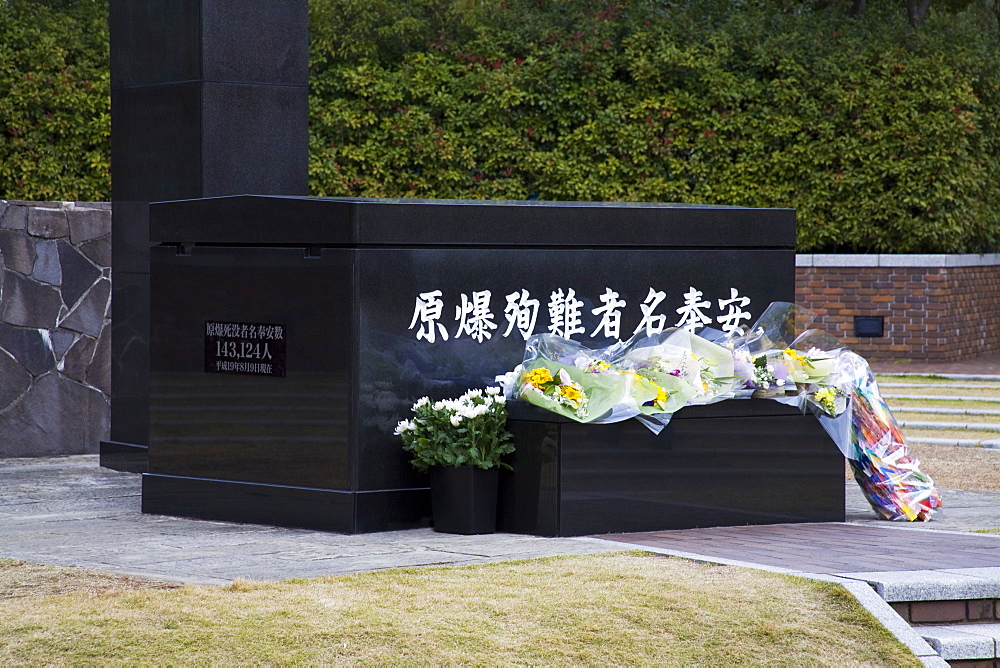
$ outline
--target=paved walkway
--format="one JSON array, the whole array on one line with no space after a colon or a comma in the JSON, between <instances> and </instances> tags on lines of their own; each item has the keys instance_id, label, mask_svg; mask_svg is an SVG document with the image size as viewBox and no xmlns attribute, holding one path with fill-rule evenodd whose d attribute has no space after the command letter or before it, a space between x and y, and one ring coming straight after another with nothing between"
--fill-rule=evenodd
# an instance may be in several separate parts
<instances>
[{"instance_id":1,"label":"paved walkway","mask_svg":"<svg viewBox=\"0 0 1000 668\"><path fill-rule=\"evenodd\" d=\"M948 533L932 530L908 531L894 528L834 523L816 523L757 526L726 527L613 535L606 538L617 541L734 561L739 561L797 571L828 574L864 572L912 571L978 568L1000 568L1000 537L965 533Z\"/></svg>"},{"instance_id":2,"label":"paved walkway","mask_svg":"<svg viewBox=\"0 0 1000 668\"><path fill-rule=\"evenodd\" d=\"M583 538L544 538L506 534L463 536L434 533L431 529L352 535L150 515L140 513L140 476L100 468L96 456L0 460L0 556L58 565L73 565L198 584L223 584L237 577L272 580L338 574L397 567L470 564L494 560L621 550L623 542L817 573L1000 566L1000 537L957 533L980 528L1000 528L1000 495L944 490L946 512L930 523L890 523L877 519L854 483L847 483L846 516L851 523L733 527L608 536L612 541Z\"/></svg>"},{"instance_id":3,"label":"paved walkway","mask_svg":"<svg viewBox=\"0 0 1000 668\"><path fill-rule=\"evenodd\" d=\"M583 539L551 539L520 535L462 536L436 533L429 529L352 535L141 514L140 507L140 475L99 468L97 455L56 458L0 459L0 557L57 565L82 567L194 584L226 584L237 578L270 580L343 574L390 568L481 563L491 561L620 550L620 545Z\"/></svg>"}]
</instances>

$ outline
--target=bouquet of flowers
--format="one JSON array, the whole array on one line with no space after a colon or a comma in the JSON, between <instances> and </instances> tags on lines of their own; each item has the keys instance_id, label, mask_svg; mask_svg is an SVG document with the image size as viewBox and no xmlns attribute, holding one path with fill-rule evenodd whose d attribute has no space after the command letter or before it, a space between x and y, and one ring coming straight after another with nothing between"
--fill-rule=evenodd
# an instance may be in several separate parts
<instances>
[{"instance_id":1,"label":"bouquet of flowers","mask_svg":"<svg viewBox=\"0 0 1000 668\"><path fill-rule=\"evenodd\" d=\"M501 378L508 396L520 398L580 422L597 423L613 422L635 417L656 433L668 423L672 414L684 406L708 403L734 397L766 397L812 412L850 462L857 480L876 513L888 519L929 519L942 502L932 480L919 469L876 385L866 361L845 349L834 336L808 327L817 316L808 310L786 303L773 303L746 334L711 341L683 330L671 329L651 336L637 335L627 342L592 351L575 342L550 335L538 335L528 339L523 365Z\"/></svg>"},{"instance_id":2,"label":"bouquet of flowers","mask_svg":"<svg viewBox=\"0 0 1000 668\"><path fill-rule=\"evenodd\" d=\"M579 422L592 422L608 415L628 395L633 379L603 360L598 353L570 340L547 334L540 334L528 338L524 362L516 372L516 397Z\"/></svg>"},{"instance_id":3,"label":"bouquet of flowers","mask_svg":"<svg viewBox=\"0 0 1000 668\"><path fill-rule=\"evenodd\" d=\"M411 463L418 471L425 472L432 467L456 467L466 465L485 469L510 466L501 461L501 457L514 451L512 436L506 429L506 399L500 387L492 387L485 390L473 389L456 399L448 399L432 402L425 395L412 405L413 417L399 422L394 433L402 438L405 450L413 455Z\"/></svg>"}]
</instances>

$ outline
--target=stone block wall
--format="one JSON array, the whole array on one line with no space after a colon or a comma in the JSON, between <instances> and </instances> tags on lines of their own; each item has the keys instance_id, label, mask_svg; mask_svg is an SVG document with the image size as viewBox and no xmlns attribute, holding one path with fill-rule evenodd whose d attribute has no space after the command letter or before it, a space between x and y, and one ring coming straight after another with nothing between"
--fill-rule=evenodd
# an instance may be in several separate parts
<instances>
[{"instance_id":1,"label":"stone block wall","mask_svg":"<svg viewBox=\"0 0 1000 668\"><path fill-rule=\"evenodd\" d=\"M819 313L822 327L839 338L852 350L872 360L903 359L918 361L949 361L1000 352L1000 255L798 255L797 260L796 301ZM883 316L885 336L876 338L854 337L854 316Z\"/></svg>"},{"instance_id":2,"label":"stone block wall","mask_svg":"<svg viewBox=\"0 0 1000 668\"><path fill-rule=\"evenodd\" d=\"M0 457L35 456L97 452L100 440L108 438L110 421L111 209L108 203L0 201Z\"/></svg>"}]
</instances>

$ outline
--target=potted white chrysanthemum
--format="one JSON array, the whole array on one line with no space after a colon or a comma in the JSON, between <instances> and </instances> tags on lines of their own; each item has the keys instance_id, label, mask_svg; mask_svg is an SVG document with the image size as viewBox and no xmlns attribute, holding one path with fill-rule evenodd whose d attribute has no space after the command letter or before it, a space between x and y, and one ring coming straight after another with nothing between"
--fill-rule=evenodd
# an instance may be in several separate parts
<instances>
[{"instance_id":1,"label":"potted white chrysanthemum","mask_svg":"<svg viewBox=\"0 0 1000 668\"><path fill-rule=\"evenodd\" d=\"M507 413L504 396L498 387L485 390L471 390L458 398L432 402L425 396L412 405L413 417L398 423L394 433L402 437L404 450L413 455L412 464L418 471L430 473L434 530L448 533L471 534L493 533L496 523L497 481L500 466L510 468L500 457L514 451L511 434L506 429Z\"/></svg>"}]
</instances>

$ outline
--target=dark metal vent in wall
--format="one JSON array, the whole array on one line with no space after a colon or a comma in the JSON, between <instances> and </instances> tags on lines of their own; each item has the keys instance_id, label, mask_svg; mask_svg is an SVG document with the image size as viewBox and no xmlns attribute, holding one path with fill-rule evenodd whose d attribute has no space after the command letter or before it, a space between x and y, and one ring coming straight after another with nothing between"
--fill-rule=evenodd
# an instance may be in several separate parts
<instances>
[{"instance_id":1,"label":"dark metal vent in wall","mask_svg":"<svg viewBox=\"0 0 1000 668\"><path fill-rule=\"evenodd\" d=\"M868 337L884 337L884 316L854 316L854 336L859 338Z\"/></svg>"}]
</instances>

